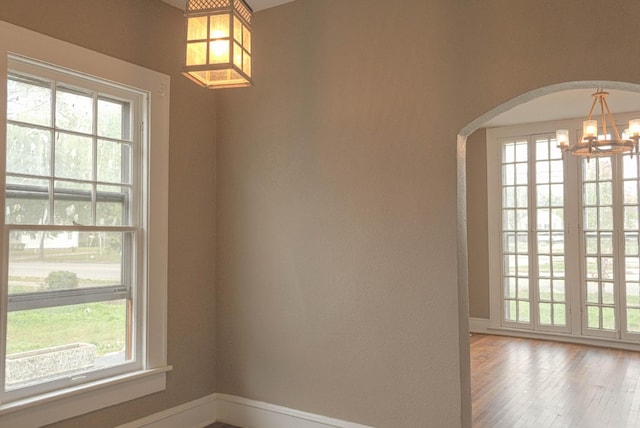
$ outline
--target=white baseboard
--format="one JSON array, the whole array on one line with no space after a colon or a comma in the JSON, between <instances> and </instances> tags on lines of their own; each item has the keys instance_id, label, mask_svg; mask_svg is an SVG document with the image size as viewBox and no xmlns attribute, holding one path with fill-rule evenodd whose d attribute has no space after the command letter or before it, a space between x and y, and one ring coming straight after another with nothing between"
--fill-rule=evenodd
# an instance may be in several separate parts
<instances>
[{"instance_id":1,"label":"white baseboard","mask_svg":"<svg viewBox=\"0 0 640 428\"><path fill-rule=\"evenodd\" d=\"M372 428L372 427L301 411L267 403L247 399L240 397L216 393L117 427L118 428L173 428L177 426L188 428L201 428L218 421L244 428Z\"/></svg>"},{"instance_id":2,"label":"white baseboard","mask_svg":"<svg viewBox=\"0 0 640 428\"><path fill-rule=\"evenodd\" d=\"M482 318L477 318L469 317L469 328L471 333L489 333L490 321L491 320Z\"/></svg>"},{"instance_id":3,"label":"white baseboard","mask_svg":"<svg viewBox=\"0 0 640 428\"><path fill-rule=\"evenodd\" d=\"M144 427L155 428L173 428L177 427L192 428L201 428L216 422L216 414L215 393L190 402L180 405L135 421L121 425L115 428L140 428Z\"/></svg>"}]
</instances>

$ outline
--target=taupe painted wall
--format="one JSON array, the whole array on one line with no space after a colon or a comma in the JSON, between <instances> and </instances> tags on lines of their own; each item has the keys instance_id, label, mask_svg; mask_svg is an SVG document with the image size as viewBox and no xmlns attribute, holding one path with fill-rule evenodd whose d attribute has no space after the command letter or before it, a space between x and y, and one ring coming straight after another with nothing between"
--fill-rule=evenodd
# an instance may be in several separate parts
<instances>
[{"instance_id":1,"label":"taupe painted wall","mask_svg":"<svg viewBox=\"0 0 640 428\"><path fill-rule=\"evenodd\" d=\"M175 368L168 374L168 388L164 392L57 424L56 427L112 427L212 393L214 389L214 309L215 302L214 279L215 145L215 130L213 124L215 117L214 93L200 89L179 74L183 52L183 16L181 11L157 0L41 0L37 1L1 0L0 5L0 19L134 63L171 75L170 163L169 190L169 252L168 361Z\"/></svg>"},{"instance_id":2,"label":"taupe painted wall","mask_svg":"<svg viewBox=\"0 0 640 428\"><path fill-rule=\"evenodd\" d=\"M456 76L454 13L448 1L389 2L385 1L302 0L259 13L255 25L255 87L218 96L217 324L218 341L216 373L218 391L380 427L460 426L460 397L456 257L456 146L455 98L441 79Z\"/></svg>"},{"instance_id":3,"label":"taupe painted wall","mask_svg":"<svg viewBox=\"0 0 640 428\"><path fill-rule=\"evenodd\" d=\"M458 324L458 295L456 281L456 134L475 118L514 97L543 86L574 80L620 80L638 83L640 29L632 23L640 14L640 3L634 0L611 3L599 0L529 1L498 0L478 1L300 0L257 15L255 35L255 88L218 96L217 315L216 390L381 427L452 427L461 425L460 343L466 343ZM479 316L487 314L475 301L470 307ZM469 211L479 209L473 200Z\"/></svg>"}]
</instances>

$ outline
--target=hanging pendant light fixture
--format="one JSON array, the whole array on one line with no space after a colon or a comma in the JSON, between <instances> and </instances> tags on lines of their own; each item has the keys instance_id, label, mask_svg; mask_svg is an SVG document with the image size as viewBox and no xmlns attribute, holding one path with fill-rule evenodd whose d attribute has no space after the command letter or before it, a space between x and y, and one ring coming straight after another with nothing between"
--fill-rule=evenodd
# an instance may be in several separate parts
<instances>
[{"instance_id":1,"label":"hanging pendant light fixture","mask_svg":"<svg viewBox=\"0 0 640 428\"><path fill-rule=\"evenodd\" d=\"M593 94L593 102L587 118L582 124L582 136L574 145L569 142L569 129L560 129L556 131L556 140L563 153L567 152L577 156L595 157L600 156L609 156L618 153L630 152L638 154L638 140L640 140L640 119L630 120L628 129L620 136L607 102L608 92L598 91ZM602 123L602 134L598 134L598 121L592 117L597 104L600 108L600 115Z\"/></svg>"},{"instance_id":2,"label":"hanging pendant light fixture","mask_svg":"<svg viewBox=\"0 0 640 428\"><path fill-rule=\"evenodd\" d=\"M199 85L210 89L248 86L252 85L251 74L251 25L253 13L249 5L243 0L187 0L185 13L186 21L186 63L182 73Z\"/></svg>"},{"instance_id":3,"label":"hanging pendant light fixture","mask_svg":"<svg viewBox=\"0 0 640 428\"><path fill-rule=\"evenodd\" d=\"M574 144L570 144L569 131L565 129L556 130L556 138L558 147L564 152L579 156L592 157L607 156L619 153L630 152L638 154L638 143L640 139L640 119L630 120L628 129L620 136L606 99L609 94L603 91L598 91L593 94L594 99L587 118L583 123L582 137ZM602 126L599 128L598 121L592 117L596 106L599 105ZM603 130L599 135L599 129Z\"/></svg>"}]
</instances>

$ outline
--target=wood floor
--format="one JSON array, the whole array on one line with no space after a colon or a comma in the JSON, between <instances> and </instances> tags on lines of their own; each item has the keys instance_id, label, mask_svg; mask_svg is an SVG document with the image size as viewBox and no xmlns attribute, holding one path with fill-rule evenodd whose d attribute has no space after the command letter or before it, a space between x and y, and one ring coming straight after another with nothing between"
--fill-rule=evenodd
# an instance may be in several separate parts
<instances>
[{"instance_id":1,"label":"wood floor","mask_svg":"<svg viewBox=\"0 0 640 428\"><path fill-rule=\"evenodd\" d=\"M613 428L640 427L640 353L552 342L474 334L471 338L472 406L474 428L572 428Z\"/></svg>"}]
</instances>

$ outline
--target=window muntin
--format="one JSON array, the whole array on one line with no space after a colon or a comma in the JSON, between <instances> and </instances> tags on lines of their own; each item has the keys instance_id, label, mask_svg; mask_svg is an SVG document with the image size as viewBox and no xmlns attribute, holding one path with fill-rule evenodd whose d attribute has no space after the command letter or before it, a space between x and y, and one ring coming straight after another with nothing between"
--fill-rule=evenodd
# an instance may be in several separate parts
<instances>
[{"instance_id":1,"label":"window muntin","mask_svg":"<svg viewBox=\"0 0 640 428\"><path fill-rule=\"evenodd\" d=\"M7 81L7 131L5 193L5 233L9 237L6 254L7 278L5 361L4 401L57 389L66 385L142 368L140 306L139 267L142 252L138 249L141 236L140 178L134 172L143 170L140 164L141 136L132 124L141 121L143 104L141 93L66 72L15 60L9 62L10 71Z\"/></svg>"}]
</instances>

